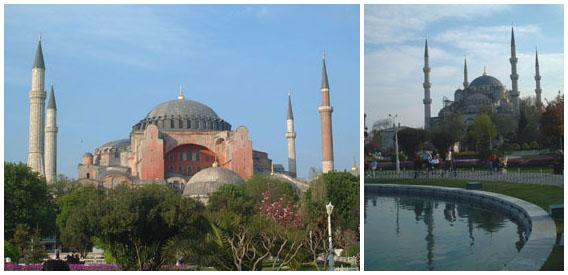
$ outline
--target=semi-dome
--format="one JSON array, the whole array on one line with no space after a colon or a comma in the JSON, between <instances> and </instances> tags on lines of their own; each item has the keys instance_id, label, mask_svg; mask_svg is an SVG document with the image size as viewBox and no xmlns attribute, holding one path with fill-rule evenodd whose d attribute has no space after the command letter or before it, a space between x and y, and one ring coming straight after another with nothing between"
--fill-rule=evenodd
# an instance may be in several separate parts
<instances>
[{"instance_id":1,"label":"semi-dome","mask_svg":"<svg viewBox=\"0 0 568 275\"><path fill-rule=\"evenodd\" d=\"M144 130L150 124L157 125L158 129L163 130L184 130L207 131L223 131L231 129L231 125L220 118L212 108L202 103L192 100L187 100L183 97L177 99L168 101L158 105L151 110L140 122L133 126L133 130Z\"/></svg>"},{"instance_id":2,"label":"semi-dome","mask_svg":"<svg viewBox=\"0 0 568 275\"><path fill-rule=\"evenodd\" d=\"M108 142L100 146L99 149L108 148L115 148L117 149L126 147L130 146L130 139L119 139L121 140L116 140Z\"/></svg>"},{"instance_id":3,"label":"semi-dome","mask_svg":"<svg viewBox=\"0 0 568 275\"><path fill-rule=\"evenodd\" d=\"M492 87L504 87L502 83L496 78L492 76L485 74L473 80L469 86L471 88Z\"/></svg>"},{"instance_id":4,"label":"semi-dome","mask_svg":"<svg viewBox=\"0 0 568 275\"><path fill-rule=\"evenodd\" d=\"M184 190L183 195L187 197L208 197L212 193L218 190L221 186L229 184L241 185L244 184L244 180L235 172L226 168L218 167L214 166L200 171L191 177L191 178L186 185Z\"/></svg>"}]
</instances>

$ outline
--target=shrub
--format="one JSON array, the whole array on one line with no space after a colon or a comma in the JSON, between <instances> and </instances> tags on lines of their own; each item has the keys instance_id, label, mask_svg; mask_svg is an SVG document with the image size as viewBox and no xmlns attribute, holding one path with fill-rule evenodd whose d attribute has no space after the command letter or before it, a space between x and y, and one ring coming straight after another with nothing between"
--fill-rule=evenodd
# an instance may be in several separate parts
<instances>
[{"instance_id":1,"label":"shrub","mask_svg":"<svg viewBox=\"0 0 568 275\"><path fill-rule=\"evenodd\" d=\"M529 145L531 149L539 149L540 146L539 145L536 141L534 141L529 144Z\"/></svg>"},{"instance_id":2,"label":"shrub","mask_svg":"<svg viewBox=\"0 0 568 275\"><path fill-rule=\"evenodd\" d=\"M42 270L43 271L70 271L70 267L69 266L65 261L57 259L55 260L51 259L43 263Z\"/></svg>"},{"instance_id":3,"label":"shrub","mask_svg":"<svg viewBox=\"0 0 568 275\"><path fill-rule=\"evenodd\" d=\"M513 143L512 145L512 149L515 150L520 150L521 148L521 146L517 143Z\"/></svg>"},{"instance_id":4,"label":"shrub","mask_svg":"<svg viewBox=\"0 0 568 275\"><path fill-rule=\"evenodd\" d=\"M13 263L18 263L19 261L20 255L16 247L11 243L5 240L4 243L4 257L9 257Z\"/></svg>"},{"instance_id":5,"label":"shrub","mask_svg":"<svg viewBox=\"0 0 568 275\"><path fill-rule=\"evenodd\" d=\"M521 145L521 149L524 150L530 150L531 149L527 143L524 143Z\"/></svg>"},{"instance_id":6,"label":"shrub","mask_svg":"<svg viewBox=\"0 0 568 275\"><path fill-rule=\"evenodd\" d=\"M453 154L453 158L456 159L479 159L479 153L474 151L462 151L464 152L455 153Z\"/></svg>"}]
</instances>

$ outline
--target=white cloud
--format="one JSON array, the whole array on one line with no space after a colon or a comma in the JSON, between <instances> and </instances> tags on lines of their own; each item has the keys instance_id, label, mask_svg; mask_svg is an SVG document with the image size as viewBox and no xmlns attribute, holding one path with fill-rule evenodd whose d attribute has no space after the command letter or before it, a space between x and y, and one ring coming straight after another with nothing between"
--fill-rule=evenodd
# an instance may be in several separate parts
<instances>
[{"instance_id":1,"label":"white cloud","mask_svg":"<svg viewBox=\"0 0 568 275\"><path fill-rule=\"evenodd\" d=\"M392 43L400 43L424 37L427 31L427 26L434 22L449 19L461 19L489 17L498 12L501 12L510 8L505 5L467 5L467 8L462 5L365 5L365 43L375 44Z\"/></svg>"}]
</instances>

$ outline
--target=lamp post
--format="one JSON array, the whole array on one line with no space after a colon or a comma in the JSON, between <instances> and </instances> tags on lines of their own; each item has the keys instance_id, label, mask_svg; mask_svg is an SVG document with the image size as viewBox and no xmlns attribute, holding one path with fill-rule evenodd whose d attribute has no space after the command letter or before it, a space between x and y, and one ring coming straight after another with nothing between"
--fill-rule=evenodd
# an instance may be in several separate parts
<instances>
[{"instance_id":1,"label":"lamp post","mask_svg":"<svg viewBox=\"0 0 568 275\"><path fill-rule=\"evenodd\" d=\"M395 143L396 165L396 172L397 174L400 173L400 164L399 157L398 138L398 128L396 124L396 118L398 117L398 113L393 116L392 114L389 114L389 116L393 121L393 128L395 139Z\"/></svg>"},{"instance_id":2,"label":"lamp post","mask_svg":"<svg viewBox=\"0 0 568 275\"><path fill-rule=\"evenodd\" d=\"M334 253L332 241L331 219L331 216L334 206L333 206L330 201L326 206L326 208L328 216L328 225L329 245L329 252L328 257L329 271L334 271Z\"/></svg>"}]
</instances>

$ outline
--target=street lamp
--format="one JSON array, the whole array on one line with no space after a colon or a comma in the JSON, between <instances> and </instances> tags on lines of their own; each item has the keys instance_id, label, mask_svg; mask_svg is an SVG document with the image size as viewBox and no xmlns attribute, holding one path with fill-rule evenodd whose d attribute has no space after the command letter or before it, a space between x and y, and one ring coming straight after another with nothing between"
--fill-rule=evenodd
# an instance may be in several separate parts
<instances>
[{"instance_id":1,"label":"street lamp","mask_svg":"<svg viewBox=\"0 0 568 275\"><path fill-rule=\"evenodd\" d=\"M334 206L333 206L330 201L326 206L326 208L328 216L328 225L329 245L329 250L328 259L329 267L329 271L334 271L334 253L332 241L331 219L331 216Z\"/></svg>"},{"instance_id":2,"label":"street lamp","mask_svg":"<svg viewBox=\"0 0 568 275\"><path fill-rule=\"evenodd\" d=\"M398 116L398 114L393 115L389 114L389 116L393 121L393 128L395 139L395 143L396 165L396 172L397 174L400 173L400 164L399 157L398 138L398 128L396 125L396 119Z\"/></svg>"}]
</instances>

